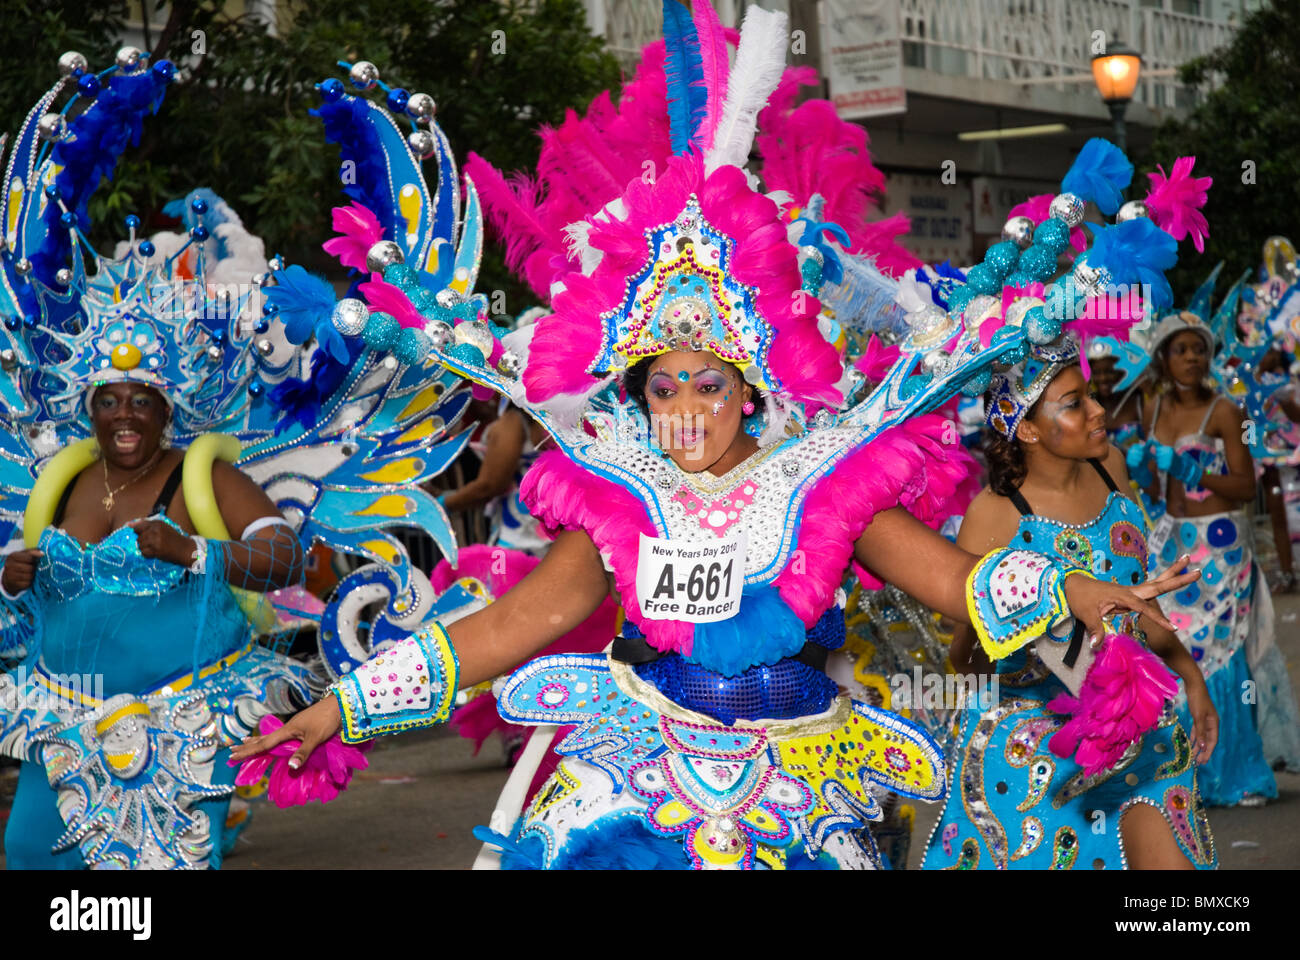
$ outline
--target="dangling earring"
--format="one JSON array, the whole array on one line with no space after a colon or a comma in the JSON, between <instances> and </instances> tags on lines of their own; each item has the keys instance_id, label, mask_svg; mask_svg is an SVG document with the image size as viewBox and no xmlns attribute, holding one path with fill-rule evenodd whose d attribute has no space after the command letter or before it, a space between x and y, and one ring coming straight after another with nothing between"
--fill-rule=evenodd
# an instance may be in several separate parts
<instances>
[{"instance_id":1,"label":"dangling earring","mask_svg":"<svg viewBox=\"0 0 1300 960\"><path fill-rule=\"evenodd\" d=\"M169 449L172 445L174 438L174 428L171 422L168 422L163 431L160 443L160 446L165 449Z\"/></svg>"},{"instance_id":2,"label":"dangling earring","mask_svg":"<svg viewBox=\"0 0 1300 960\"><path fill-rule=\"evenodd\" d=\"M755 411L755 404L751 401L745 401L742 405L742 413L746 416L752 415Z\"/></svg>"}]
</instances>

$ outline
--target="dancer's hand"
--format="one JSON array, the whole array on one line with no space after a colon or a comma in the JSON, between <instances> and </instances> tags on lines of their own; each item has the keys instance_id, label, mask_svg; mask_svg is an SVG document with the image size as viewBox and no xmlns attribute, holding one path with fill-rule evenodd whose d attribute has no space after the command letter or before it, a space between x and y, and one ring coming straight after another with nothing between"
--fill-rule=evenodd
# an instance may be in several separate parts
<instances>
[{"instance_id":1,"label":"dancer's hand","mask_svg":"<svg viewBox=\"0 0 1300 960\"><path fill-rule=\"evenodd\" d=\"M290 769L297 769L305 762L315 748L336 734L341 728L341 717L337 697L328 693L323 699L296 714L278 729L265 736L251 735L231 751L231 760L242 761L261 754L286 740L296 739L302 743L287 762Z\"/></svg>"},{"instance_id":2,"label":"dancer's hand","mask_svg":"<svg viewBox=\"0 0 1300 960\"><path fill-rule=\"evenodd\" d=\"M1176 629L1152 600L1157 596L1180 589L1200 578L1200 570L1184 572L1190 558L1184 557L1155 578L1135 587L1130 588L1080 575L1067 575L1065 582L1066 597L1073 615L1083 622L1089 633L1096 637L1102 637L1106 631L1103 619L1114 614L1129 611L1146 615L1154 622L1172 631Z\"/></svg>"},{"instance_id":3,"label":"dancer's hand","mask_svg":"<svg viewBox=\"0 0 1300 960\"><path fill-rule=\"evenodd\" d=\"M35 548L16 551L4 558L3 567L0 571L0 583L10 595L15 596L30 588L34 582L36 570L43 552Z\"/></svg>"},{"instance_id":4,"label":"dancer's hand","mask_svg":"<svg viewBox=\"0 0 1300 960\"><path fill-rule=\"evenodd\" d=\"M163 521L151 519L143 519L130 522L126 525L135 531L139 550L143 557L161 559L179 566L188 567L194 562L197 545L194 539L182 533Z\"/></svg>"},{"instance_id":5,"label":"dancer's hand","mask_svg":"<svg viewBox=\"0 0 1300 960\"><path fill-rule=\"evenodd\" d=\"M1191 734L1194 756L1196 764L1204 764L1209 760L1217 744L1219 723L1218 714L1210 698L1208 691L1203 681L1197 687L1187 686L1188 707L1193 723Z\"/></svg>"}]
</instances>

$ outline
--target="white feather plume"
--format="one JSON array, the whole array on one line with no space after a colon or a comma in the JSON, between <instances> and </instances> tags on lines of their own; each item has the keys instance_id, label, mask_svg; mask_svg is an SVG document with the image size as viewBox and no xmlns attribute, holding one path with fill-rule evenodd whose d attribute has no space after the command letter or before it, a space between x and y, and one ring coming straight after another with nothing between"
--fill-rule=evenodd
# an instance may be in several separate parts
<instances>
[{"instance_id":1,"label":"white feather plume","mask_svg":"<svg viewBox=\"0 0 1300 960\"><path fill-rule=\"evenodd\" d=\"M711 147L705 158L706 174L724 165L745 166L755 137L758 114L780 82L785 66L788 35L786 14L751 6L744 17L735 61L730 72L722 115Z\"/></svg>"}]
</instances>

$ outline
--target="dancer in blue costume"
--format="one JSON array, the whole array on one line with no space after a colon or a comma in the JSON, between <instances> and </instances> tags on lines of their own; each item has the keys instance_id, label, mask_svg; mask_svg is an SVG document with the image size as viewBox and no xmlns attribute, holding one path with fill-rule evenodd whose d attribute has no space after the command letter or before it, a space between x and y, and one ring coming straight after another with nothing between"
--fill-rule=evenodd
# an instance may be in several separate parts
<instances>
[{"instance_id":1,"label":"dancer in blue costume","mask_svg":"<svg viewBox=\"0 0 1300 960\"><path fill-rule=\"evenodd\" d=\"M226 527L243 532L236 540L220 541L199 539L181 483L185 456L164 443L172 406L158 390L130 378L129 370L122 375L90 391L91 424L101 456L75 476L64 489L50 525L40 532L38 545L7 556L0 581L5 595L36 624L26 664L39 689L79 699L81 704L121 702L95 724L96 735L126 749L104 755L118 776L131 777L148 766L148 752L133 725L151 714L133 696L178 692L194 685L197 676L265 659L262 669L281 672L283 682L308 693L306 671L274 659L249 643L249 624L230 586L270 591L298 581L304 555L295 534L260 488L237 469L218 463L207 486ZM45 762L24 761L5 839L7 866L20 869L83 868L87 861L77 846L50 853L70 831L53 783L66 773L66 758L45 753ZM190 752L186 760L206 783L187 785L196 798L187 811L189 833L182 846L198 852L220 835L234 773L224 762L228 753L212 744ZM162 866L162 851L143 844L143 865ZM213 869L221 864L221 849L215 846L205 860ZM71 690L68 678L95 679ZM51 729L46 742L56 744L62 733ZM96 848L93 863L105 852Z\"/></svg>"},{"instance_id":2,"label":"dancer in blue costume","mask_svg":"<svg viewBox=\"0 0 1300 960\"><path fill-rule=\"evenodd\" d=\"M1199 670L1173 633L1143 621L1150 647L1184 680L1196 722L1191 738L1167 702L1158 726L1131 744L1118 761L1093 774L1057 749L1067 717L1053 710L1055 698L1077 689L1085 656L1081 631L1066 645L1049 636L997 660L999 700L990 710L967 710L952 772L950 799L932 834L923 865L928 869L1024 868L1028 869L1209 867L1215 864L1213 842L1197 790L1194 760L1202 763L1213 753L1218 721ZM1016 413L993 424L986 445L991 484L971 505L958 537L958 545L976 552L1011 543L1056 554L1060 562L1121 584L1145 581L1148 561L1142 513L1129 494L1123 455L1107 441L1104 407L1089 396L1073 344L1064 341L995 380L991 409L1013 405ZM959 668L969 654L976 668L988 665L982 650L972 648L970 631L963 630L953 644L953 661Z\"/></svg>"},{"instance_id":3,"label":"dancer in blue costume","mask_svg":"<svg viewBox=\"0 0 1300 960\"><path fill-rule=\"evenodd\" d=\"M820 296L846 275L842 228L800 218L813 191L765 196L746 172L757 114L770 97L790 108L797 82L773 98L789 43L784 16L750 6L729 78L725 37L709 4L665 3L666 47L650 51L613 115L606 100L543 149L545 210L480 163L468 171L507 225L520 225L517 255L553 308L529 340L497 338L481 319L465 318L432 342L429 357L508 396L547 426L560 448L543 456L524 481L523 498L557 538L534 572L495 603L445 627L434 621L345 676L324 700L233 751L242 760L293 738L292 768L336 734L353 741L445 721L457 690L509 670L586 618L609 593L617 593L628 619L608 655L542 657L515 671L501 692L501 715L521 724L575 727L555 745L561 764L525 809L530 763L547 738L534 736L486 830L483 863L528 867L867 868L881 865L866 825L879 817L878 787L930 800L942 794L943 762L932 739L900 717L841 696L822 668L845 630L840 586L853 559L950 617L972 617L966 598L1010 573L1037 586L1002 619L979 612L984 634L1007 644L1029 626L1064 625L1076 615L1100 632L1100 610L1138 610L1164 621L1147 599L1195 575L1124 585L1099 580L1043 554L1009 547L980 559L949 544L908 511L934 522L968 467L935 419L917 416L961 391L983 393L993 364L1016 362L1041 323L989 323L1004 301L1017 320L1043 313L1041 294L1088 196L1064 195L1061 213L1023 253L1009 242L942 300L913 298L899 359L872 388L853 380L819 330ZM1093 266L1122 283L1170 266L1175 242L1149 221L1133 220L1102 230ZM566 165L546 154L608 136L602 183L564 183ZM1114 148L1094 140L1079 161L1084 195L1133 170ZM799 153L789 128L762 142L769 189L780 169L829 169ZM393 259L384 280L413 287L424 264ZM825 102L829 143L851 134ZM666 84L675 109L664 119L651 92ZM759 122L767 133L785 120L779 107ZM647 156L662 173L652 183L640 178ZM411 304L432 320L437 306ZM709 38L707 56L687 56Z\"/></svg>"},{"instance_id":4,"label":"dancer in blue costume","mask_svg":"<svg viewBox=\"0 0 1300 960\"><path fill-rule=\"evenodd\" d=\"M61 80L37 103L14 138L0 210L7 250L0 266L0 542L9 543L0 577L0 750L24 763L5 839L9 867L202 868L220 865L224 811L234 787L228 749L270 712L291 712L322 691L324 676L260 643L281 629L268 593L302 577L304 551L316 540L373 561L341 587L319 630L322 660L335 678L369 655L347 601L352 587L383 585L391 601L368 625L374 643L406 616L420 617L432 601L399 544L383 527L419 525L454 557L445 514L418 487L463 450L464 438L444 439L469 399L458 378L409 365L423 333L392 329L372 346L358 336L370 313L358 299L339 300L328 283L264 255L219 196L201 188L177 204L185 232L137 238L138 217L126 218L129 239L112 258L99 255L86 238L89 199L164 95L174 67L124 47L113 66L96 74L75 51L60 57ZM459 266L457 296L472 289L478 248L455 258L460 230L479 236L475 212L449 217L454 185L424 206L415 236L432 244L434 211L445 231L436 238ZM384 168L387 181L430 195L414 164ZM55 112L65 87L78 92Z\"/></svg>"},{"instance_id":5,"label":"dancer in blue costume","mask_svg":"<svg viewBox=\"0 0 1300 960\"><path fill-rule=\"evenodd\" d=\"M1168 613L1204 675L1221 720L1221 748L1201 773L1201 790L1210 805L1258 804L1278 795L1273 763L1300 770L1300 728L1292 689L1273 635L1272 600L1255 559L1253 525L1247 505L1255 494L1255 472L1250 450L1244 442L1243 414L1230 401L1205 385L1217 342L1207 323L1209 287L1203 286L1190 309L1164 317L1153 334L1152 352L1162 379L1162 393L1145 420L1147 460L1139 464L1165 499L1167 511L1151 535L1151 554L1161 562L1186 553L1203 572L1202 582L1188 586L1167 601Z\"/></svg>"}]
</instances>

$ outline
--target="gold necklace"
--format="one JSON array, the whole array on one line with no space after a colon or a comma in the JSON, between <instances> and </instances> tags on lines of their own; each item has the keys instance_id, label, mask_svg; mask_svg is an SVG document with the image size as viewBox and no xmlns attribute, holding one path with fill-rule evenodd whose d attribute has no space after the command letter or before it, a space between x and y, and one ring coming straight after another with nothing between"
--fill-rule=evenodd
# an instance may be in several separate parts
<instances>
[{"instance_id":1,"label":"gold necklace","mask_svg":"<svg viewBox=\"0 0 1300 960\"><path fill-rule=\"evenodd\" d=\"M110 488L108 480L108 466L106 458L102 460L104 471L104 484L107 494L101 501L106 512L111 512L115 503L115 495L138 480L154 468L162 449L156 451L148 464L139 472L114 490Z\"/></svg>"}]
</instances>

